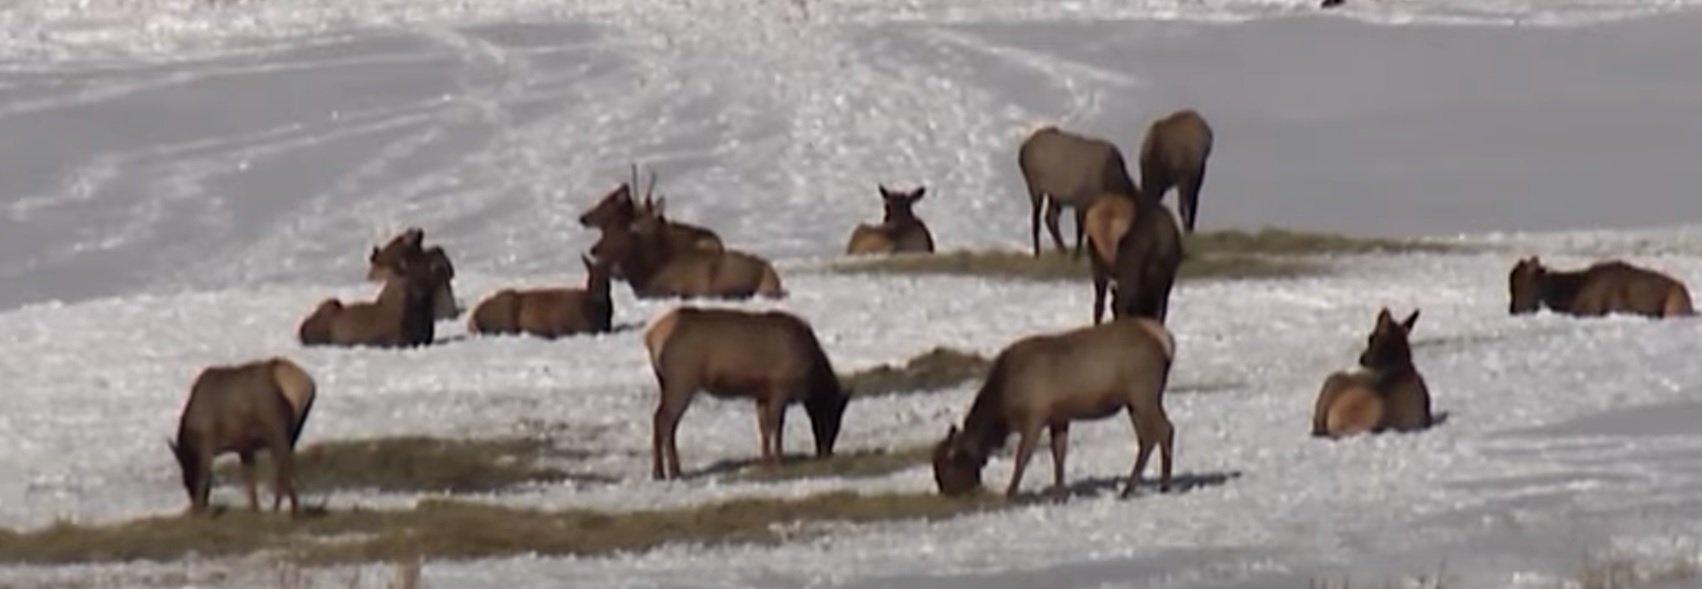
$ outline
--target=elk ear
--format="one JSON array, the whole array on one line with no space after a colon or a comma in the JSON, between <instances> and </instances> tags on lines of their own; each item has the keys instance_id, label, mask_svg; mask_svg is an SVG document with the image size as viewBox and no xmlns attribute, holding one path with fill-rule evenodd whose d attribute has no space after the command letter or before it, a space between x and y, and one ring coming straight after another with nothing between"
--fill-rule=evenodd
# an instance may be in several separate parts
<instances>
[{"instance_id":1,"label":"elk ear","mask_svg":"<svg viewBox=\"0 0 1702 589\"><path fill-rule=\"evenodd\" d=\"M1377 325L1380 327L1394 323L1393 322L1392 315L1388 308L1384 307L1380 311L1377 317Z\"/></svg>"},{"instance_id":2,"label":"elk ear","mask_svg":"<svg viewBox=\"0 0 1702 589\"><path fill-rule=\"evenodd\" d=\"M1416 308L1408 317L1401 322L1401 326L1403 330L1410 333L1419 316L1420 311Z\"/></svg>"},{"instance_id":3,"label":"elk ear","mask_svg":"<svg viewBox=\"0 0 1702 589\"><path fill-rule=\"evenodd\" d=\"M405 242L412 247L417 248L421 246L423 242L423 230L416 227L411 227L405 233Z\"/></svg>"},{"instance_id":4,"label":"elk ear","mask_svg":"<svg viewBox=\"0 0 1702 589\"><path fill-rule=\"evenodd\" d=\"M369 256L369 262L376 261L379 255L379 248L376 246L372 246Z\"/></svg>"},{"instance_id":5,"label":"elk ear","mask_svg":"<svg viewBox=\"0 0 1702 589\"><path fill-rule=\"evenodd\" d=\"M926 188L921 185L909 194L909 199L913 202L921 200L925 193Z\"/></svg>"}]
</instances>

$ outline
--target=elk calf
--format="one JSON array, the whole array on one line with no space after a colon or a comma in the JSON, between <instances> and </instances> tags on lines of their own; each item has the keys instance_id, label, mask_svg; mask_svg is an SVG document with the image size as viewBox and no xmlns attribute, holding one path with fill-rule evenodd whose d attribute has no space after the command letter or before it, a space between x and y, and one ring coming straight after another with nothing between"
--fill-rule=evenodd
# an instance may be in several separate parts
<instances>
[{"instance_id":1,"label":"elk calf","mask_svg":"<svg viewBox=\"0 0 1702 589\"><path fill-rule=\"evenodd\" d=\"M877 225L860 224L855 227L847 246L846 254L885 254L907 252L931 253L935 250L931 234L923 221L913 214L913 205L923 197L926 188L919 187L909 193L889 191L885 186L878 186L884 205L883 222Z\"/></svg>"},{"instance_id":2,"label":"elk calf","mask_svg":"<svg viewBox=\"0 0 1702 589\"><path fill-rule=\"evenodd\" d=\"M1385 307L1379 314L1365 350L1358 360L1363 370L1335 373L1328 377L1315 404L1312 432L1314 436L1335 438L1385 430L1416 431L1430 427L1433 422L1428 391L1423 379L1412 362L1408 336L1419 315L1417 310L1398 324Z\"/></svg>"},{"instance_id":3,"label":"elk calf","mask_svg":"<svg viewBox=\"0 0 1702 589\"><path fill-rule=\"evenodd\" d=\"M1031 233L1034 255L1038 258L1040 251L1040 227L1043 204L1047 228L1059 251L1065 250L1058 226L1058 217L1063 207L1076 208L1076 254L1080 254L1083 237L1085 210L1093 199L1106 192L1135 196L1140 193L1127 172L1122 154L1116 146L1105 140L1072 134L1053 127L1046 127L1032 133L1019 148L1019 164L1031 201Z\"/></svg>"},{"instance_id":4,"label":"elk calf","mask_svg":"<svg viewBox=\"0 0 1702 589\"><path fill-rule=\"evenodd\" d=\"M207 510L211 484L213 459L219 454L233 452L238 453L250 508L260 510L254 471L255 453L261 450L269 451L275 469L273 511L279 510L284 496L288 497L292 513L300 511L294 481L293 450L317 395L314 382L305 371L288 359L274 358L241 365L211 367L203 370L194 382L182 413L176 437L169 445L181 469L182 481L191 502L190 512L197 513Z\"/></svg>"},{"instance_id":5,"label":"elk calf","mask_svg":"<svg viewBox=\"0 0 1702 589\"><path fill-rule=\"evenodd\" d=\"M1198 196L1206 173L1206 163L1212 149L1213 132L1202 116L1192 110L1182 110L1152 122L1144 139L1140 155L1141 179L1147 197L1154 202L1161 202L1166 192L1173 186L1178 190L1178 209L1184 221L1186 232L1193 233L1197 217Z\"/></svg>"},{"instance_id":6,"label":"elk calf","mask_svg":"<svg viewBox=\"0 0 1702 589\"><path fill-rule=\"evenodd\" d=\"M1556 272L1545 268L1536 256L1518 262L1509 275L1511 304L1510 314L1534 313L1542 305L1559 312L1583 316L1599 316L1612 313L1630 313L1660 318L1694 315L1691 299L1683 283L1661 273L1637 267L1617 260L1597 263L1582 271Z\"/></svg>"},{"instance_id":7,"label":"elk calf","mask_svg":"<svg viewBox=\"0 0 1702 589\"><path fill-rule=\"evenodd\" d=\"M1054 495L1061 500L1064 494L1064 466L1068 429L1072 421L1101 419L1126 409L1135 429L1139 449L1123 495L1131 495L1154 446L1160 447L1163 461L1160 489L1167 491L1171 482L1173 427L1163 407L1162 398L1175 350L1173 337L1161 324L1146 318L1122 317L1105 324L1052 335L1031 336L1018 341L999 353L960 430L954 425L932 453L936 482L942 494L959 495L980 487L980 474L991 453L1001 447L1012 432L1019 434L1013 474L1005 495L1015 497L1027 464L1044 429L1049 429L1054 469Z\"/></svg>"},{"instance_id":8,"label":"elk calf","mask_svg":"<svg viewBox=\"0 0 1702 589\"><path fill-rule=\"evenodd\" d=\"M586 286L583 290L560 288L524 290L502 289L491 295L476 307L470 317L469 332L489 334L509 334L524 333L547 338L553 338L580 333L604 333L611 329L613 308L609 290L610 278L608 265L581 256L587 272Z\"/></svg>"},{"instance_id":9,"label":"elk calf","mask_svg":"<svg viewBox=\"0 0 1702 589\"><path fill-rule=\"evenodd\" d=\"M848 398L809 324L795 316L780 312L755 313L736 310L682 307L662 315L645 331L644 340L659 387L659 400L653 423L653 475L660 480L681 475L675 435L679 420L699 390L724 398L748 398L756 401L763 463L777 467L783 455L783 425L787 405L801 401L810 419L818 458L831 456Z\"/></svg>"}]
</instances>

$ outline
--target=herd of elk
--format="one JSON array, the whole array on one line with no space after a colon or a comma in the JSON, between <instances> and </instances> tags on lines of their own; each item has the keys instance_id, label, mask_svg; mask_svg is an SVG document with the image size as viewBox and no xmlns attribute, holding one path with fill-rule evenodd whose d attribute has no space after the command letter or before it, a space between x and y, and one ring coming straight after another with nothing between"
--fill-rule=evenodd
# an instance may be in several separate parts
<instances>
[{"instance_id":1,"label":"herd of elk","mask_svg":"<svg viewBox=\"0 0 1702 589\"><path fill-rule=\"evenodd\" d=\"M1130 178L1119 150L1112 142L1047 127L1032 133L1019 147L1019 165L1031 202L1031 243L1038 257L1042 214L1057 249L1066 250L1057 222L1064 207L1076 210L1077 254L1086 238L1094 288L1093 326L1020 339L998 353L960 428L954 424L931 452L934 479L941 494L960 495L980 488L982 468L1013 432L1019 439L1006 495L1015 496L1043 429L1050 434L1055 498L1065 497L1064 468L1069 425L1128 411L1139 446L1122 495L1132 494L1155 447L1162 453L1161 491L1171 486L1174 428L1163 407L1163 395L1176 352L1176 340L1165 326L1169 297L1183 257L1183 233L1192 233L1214 133L1197 111L1182 110L1152 122L1140 149L1141 188ZM641 336L659 389L652 425L652 474L659 480L682 475L675 430L696 393L753 400L757 407L762 464L771 468L783 461L784 420L789 405L802 404L811 422L817 457L831 457L849 399L810 324L792 314L681 306L662 313ZM637 297L782 297L780 278L768 260L725 247L714 231L667 219L653 172L642 200L634 196L639 171L633 166L631 182L618 185L578 218L601 235L582 260L586 273L585 288L500 289L485 297L471 312L466 329L474 334L525 334L546 339L612 330L611 279L625 280ZM171 444L193 512L207 511L214 456L233 451L240 457L250 507L260 509L253 467L257 451L268 450L276 467L273 510L287 497L298 511L292 453L317 393L312 377L289 359L275 358L242 365L208 367L195 379ZM298 327L303 345L417 346L433 343L436 321L457 317L453 266L442 247L425 247L423 229L410 228L369 252L367 280L384 284L373 302L323 301ZM1383 308L1354 371L1329 375L1314 405L1312 434L1332 438L1382 431L1418 431L1435 425L1425 382L1414 365L1408 338L1419 312L1397 321ZM1694 314L1685 285L1665 275L1611 260L1577 272L1552 272L1534 257L1518 261L1509 277L1512 314L1535 312L1541 306L1576 315L1626 313L1668 317ZM934 237L913 209L926 190L894 191L880 185L884 214L881 223L855 225L846 254L932 253ZM1161 201L1176 187L1181 223ZM1112 320L1103 322L1106 290L1112 291Z\"/></svg>"}]
</instances>

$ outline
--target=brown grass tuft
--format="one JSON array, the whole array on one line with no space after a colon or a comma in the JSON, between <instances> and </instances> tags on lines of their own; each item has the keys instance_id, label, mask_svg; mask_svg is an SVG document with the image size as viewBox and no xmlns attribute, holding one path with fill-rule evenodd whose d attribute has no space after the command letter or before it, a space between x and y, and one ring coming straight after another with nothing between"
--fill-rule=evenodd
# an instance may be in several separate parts
<instances>
[{"instance_id":1,"label":"brown grass tuft","mask_svg":"<svg viewBox=\"0 0 1702 589\"><path fill-rule=\"evenodd\" d=\"M981 355L944 347L937 347L899 365L887 364L867 369L841 377L842 384L853 396L870 397L920 391L937 390L980 379L984 376L990 364L989 360Z\"/></svg>"},{"instance_id":2,"label":"brown grass tuft","mask_svg":"<svg viewBox=\"0 0 1702 589\"><path fill-rule=\"evenodd\" d=\"M365 489L393 492L433 492L466 493L490 492L531 484L556 483L569 480L608 482L608 477L569 473L540 463L552 460L575 460L585 458L585 453L560 449L547 439L518 437L481 439L458 439L407 436L399 437L321 442L308 446L297 453L298 488L304 491L319 492ZM237 464L233 460L218 469L217 482L229 486L240 485L241 480ZM270 481L270 465L262 458L260 481Z\"/></svg>"}]
</instances>

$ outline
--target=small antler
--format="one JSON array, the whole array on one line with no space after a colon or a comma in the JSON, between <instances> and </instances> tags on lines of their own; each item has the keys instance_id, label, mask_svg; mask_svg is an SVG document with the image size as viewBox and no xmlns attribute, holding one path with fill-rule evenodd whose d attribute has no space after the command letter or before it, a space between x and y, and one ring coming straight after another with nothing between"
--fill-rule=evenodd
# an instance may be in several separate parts
<instances>
[{"instance_id":1,"label":"small antler","mask_svg":"<svg viewBox=\"0 0 1702 589\"><path fill-rule=\"evenodd\" d=\"M631 172L631 190L636 191L638 184L638 168L635 162L630 164Z\"/></svg>"},{"instance_id":2,"label":"small antler","mask_svg":"<svg viewBox=\"0 0 1702 589\"><path fill-rule=\"evenodd\" d=\"M654 189L657 183L657 173L652 169L650 176L650 181L646 191L646 199L649 200L654 191Z\"/></svg>"}]
</instances>

